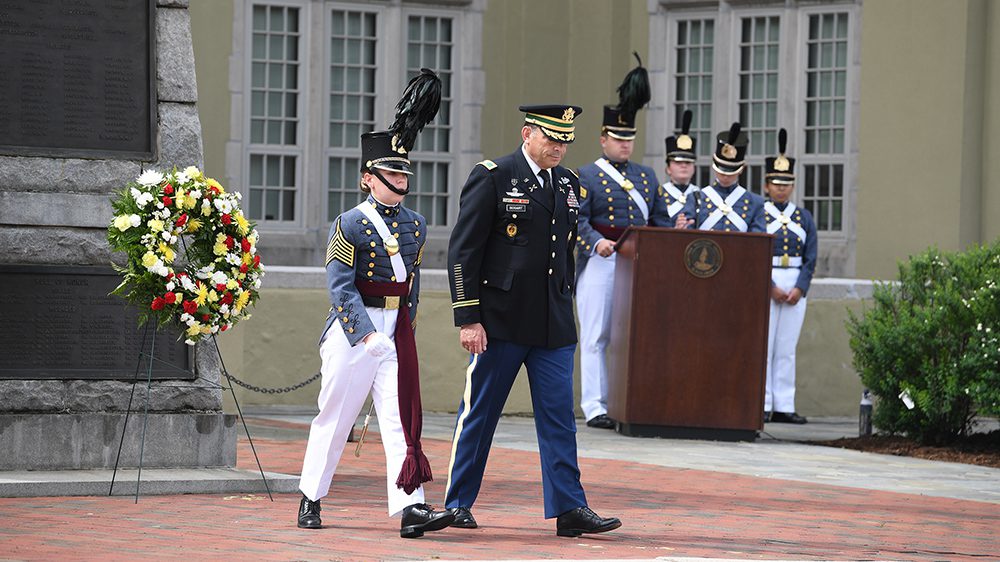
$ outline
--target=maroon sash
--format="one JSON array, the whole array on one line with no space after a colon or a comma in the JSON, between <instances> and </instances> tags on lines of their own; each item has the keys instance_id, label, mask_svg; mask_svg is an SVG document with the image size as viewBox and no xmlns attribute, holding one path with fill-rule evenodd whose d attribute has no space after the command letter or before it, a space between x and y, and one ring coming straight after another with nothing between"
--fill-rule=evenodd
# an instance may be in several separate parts
<instances>
[{"instance_id":1,"label":"maroon sash","mask_svg":"<svg viewBox=\"0 0 1000 562\"><path fill-rule=\"evenodd\" d=\"M601 234L607 239L613 241L617 241L626 229L607 225L600 225L591 223L592 228Z\"/></svg>"},{"instance_id":2,"label":"maroon sash","mask_svg":"<svg viewBox=\"0 0 1000 562\"><path fill-rule=\"evenodd\" d=\"M407 302L410 287L408 283L358 281L355 285L362 296L395 296L401 299L394 334L398 365L397 383L399 412L407 449L406 456L395 484L409 495L424 482L433 480L428 460L422 451L420 440L422 426L422 409L420 396L418 362L415 339Z\"/></svg>"}]
</instances>

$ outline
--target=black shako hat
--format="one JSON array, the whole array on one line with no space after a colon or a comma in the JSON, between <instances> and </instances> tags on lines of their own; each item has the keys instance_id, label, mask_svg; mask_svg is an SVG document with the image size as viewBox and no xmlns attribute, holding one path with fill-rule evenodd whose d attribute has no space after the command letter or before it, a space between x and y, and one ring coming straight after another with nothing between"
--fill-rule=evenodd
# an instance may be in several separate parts
<instances>
[{"instance_id":1,"label":"black shako hat","mask_svg":"<svg viewBox=\"0 0 1000 562\"><path fill-rule=\"evenodd\" d=\"M408 154L415 143L417 135L436 115L440 106L441 94L441 81L433 71L423 67L418 75L410 80L401 98L396 106L395 120L388 130L367 132L361 135L361 172L368 171L374 168L408 174L412 174Z\"/></svg>"},{"instance_id":2,"label":"black shako hat","mask_svg":"<svg viewBox=\"0 0 1000 562\"><path fill-rule=\"evenodd\" d=\"M741 126L740 122L734 122L728 131L720 132L717 137L716 149L713 155L712 167L716 172L729 175L738 174L742 171L745 165L745 157L749 141L747 135L741 131Z\"/></svg>"},{"instance_id":3,"label":"black shako hat","mask_svg":"<svg viewBox=\"0 0 1000 562\"><path fill-rule=\"evenodd\" d=\"M670 136L665 139L665 147L666 161L691 162L696 162L696 139L689 135L692 118L693 115L691 110L685 110L683 114L681 131L674 136Z\"/></svg>"},{"instance_id":4,"label":"black shako hat","mask_svg":"<svg viewBox=\"0 0 1000 562\"><path fill-rule=\"evenodd\" d=\"M775 157L769 157L765 158L765 181L777 184L791 184L795 183L795 178L794 169L795 159L786 157L785 154L787 142L787 132L783 127L778 134L778 155Z\"/></svg>"}]
</instances>

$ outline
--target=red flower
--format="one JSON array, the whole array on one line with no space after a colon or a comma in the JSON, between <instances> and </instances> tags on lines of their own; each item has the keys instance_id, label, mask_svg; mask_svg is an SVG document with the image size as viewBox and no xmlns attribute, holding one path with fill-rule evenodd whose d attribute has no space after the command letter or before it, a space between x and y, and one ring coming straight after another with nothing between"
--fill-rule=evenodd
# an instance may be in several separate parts
<instances>
[{"instance_id":1,"label":"red flower","mask_svg":"<svg viewBox=\"0 0 1000 562\"><path fill-rule=\"evenodd\" d=\"M186 272L178 272L177 275L179 278L182 277L187 277L187 276Z\"/></svg>"},{"instance_id":2,"label":"red flower","mask_svg":"<svg viewBox=\"0 0 1000 562\"><path fill-rule=\"evenodd\" d=\"M219 189L213 186L209 188L209 192L214 195L218 195L219 193Z\"/></svg>"},{"instance_id":3,"label":"red flower","mask_svg":"<svg viewBox=\"0 0 1000 562\"><path fill-rule=\"evenodd\" d=\"M167 195L171 195L175 192L171 184L167 184L164 188L163 192Z\"/></svg>"},{"instance_id":4,"label":"red flower","mask_svg":"<svg viewBox=\"0 0 1000 562\"><path fill-rule=\"evenodd\" d=\"M174 277L174 273L172 272L168 272L166 279L169 280L173 278ZM183 273L179 274L182 275L183 275Z\"/></svg>"},{"instance_id":5,"label":"red flower","mask_svg":"<svg viewBox=\"0 0 1000 562\"><path fill-rule=\"evenodd\" d=\"M241 273L247 273L248 269L248 265L244 263L239 268Z\"/></svg>"},{"instance_id":6,"label":"red flower","mask_svg":"<svg viewBox=\"0 0 1000 562\"><path fill-rule=\"evenodd\" d=\"M228 292L224 294L224 295L220 301L221 304L231 304L233 301L233 295Z\"/></svg>"},{"instance_id":7,"label":"red flower","mask_svg":"<svg viewBox=\"0 0 1000 562\"><path fill-rule=\"evenodd\" d=\"M221 218L221 222L225 225L230 225L232 221L231 215L227 214L223 214Z\"/></svg>"},{"instance_id":8,"label":"red flower","mask_svg":"<svg viewBox=\"0 0 1000 562\"><path fill-rule=\"evenodd\" d=\"M225 331L228 329L229 325L223 325L222 327L221 325L220 331L224 332Z\"/></svg>"},{"instance_id":9,"label":"red flower","mask_svg":"<svg viewBox=\"0 0 1000 562\"><path fill-rule=\"evenodd\" d=\"M171 198L165 195L162 199L163 204L168 207L173 205L173 202Z\"/></svg>"},{"instance_id":10,"label":"red flower","mask_svg":"<svg viewBox=\"0 0 1000 562\"><path fill-rule=\"evenodd\" d=\"M210 319L210 315L208 314L203 314L202 316L202 320L204 321L208 321Z\"/></svg>"},{"instance_id":11,"label":"red flower","mask_svg":"<svg viewBox=\"0 0 1000 562\"><path fill-rule=\"evenodd\" d=\"M164 298L157 297L152 300L151 306L151 310L160 310L164 308L165 304Z\"/></svg>"},{"instance_id":12,"label":"red flower","mask_svg":"<svg viewBox=\"0 0 1000 562\"><path fill-rule=\"evenodd\" d=\"M181 227L185 224L186 224L188 217L186 214L181 214L178 218L175 223L177 227Z\"/></svg>"},{"instance_id":13,"label":"red flower","mask_svg":"<svg viewBox=\"0 0 1000 562\"><path fill-rule=\"evenodd\" d=\"M248 239L247 238L243 238L241 242L241 248L243 252L248 253L249 253L251 249L251 245Z\"/></svg>"},{"instance_id":14,"label":"red flower","mask_svg":"<svg viewBox=\"0 0 1000 562\"><path fill-rule=\"evenodd\" d=\"M186 300L182 302L182 306L185 312L193 316L197 311L198 305L193 301Z\"/></svg>"},{"instance_id":15,"label":"red flower","mask_svg":"<svg viewBox=\"0 0 1000 562\"><path fill-rule=\"evenodd\" d=\"M163 299L167 304L175 304L176 300L176 294L172 292L168 292L164 294Z\"/></svg>"},{"instance_id":16,"label":"red flower","mask_svg":"<svg viewBox=\"0 0 1000 562\"><path fill-rule=\"evenodd\" d=\"M254 267L258 267L260 263L260 259L259 255L255 255L253 261Z\"/></svg>"},{"instance_id":17,"label":"red flower","mask_svg":"<svg viewBox=\"0 0 1000 562\"><path fill-rule=\"evenodd\" d=\"M227 235L225 242L226 247L231 250L234 246L235 245L235 241L233 237Z\"/></svg>"},{"instance_id":18,"label":"red flower","mask_svg":"<svg viewBox=\"0 0 1000 562\"><path fill-rule=\"evenodd\" d=\"M217 284L215 287L218 292L224 292L226 289L226 285L224 284Z\"/></svg>"}]
</instances>

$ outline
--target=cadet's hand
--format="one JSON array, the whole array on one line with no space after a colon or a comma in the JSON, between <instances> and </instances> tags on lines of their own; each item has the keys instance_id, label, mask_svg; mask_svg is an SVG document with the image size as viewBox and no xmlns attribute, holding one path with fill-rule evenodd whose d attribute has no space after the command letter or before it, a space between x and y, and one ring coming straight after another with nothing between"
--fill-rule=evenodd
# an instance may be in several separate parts
<instances>
[{"instance_id":1,"label":"cadet's hand","mask_svg":"<svg viewBox=\"0 0 1000 562\"><path fill-rule=\"evenodd\" d=\"M782 304L786 302L788 294L780 288L776 286L771 286L771 298L777 303Z\"/></svg>"},{"instance_id":2,"label":"cadet's hand","mask_svg":"<svg viewBox=\"0 0 1000 562\"><path fill-rule=\"evenodd\" d=\"M377 359L381 359L391 354L395 353L395 346L391 339L386 334L379 332L373 332L364 338L365 351L371 356Z\"/></svg>"},{"instance_id":3,"label":"cadet's hand","mask_svg":"<svg viewBox=\"0 0 1000 562\"><path fill-rule=\"evenodd\" d=\"M789 291L786 298L786 302L791 305L795 305L802 298L802 292L797 286Z\"/></svg>"},{"instance_id":4,"label":"cadet's hand","mask_svg":"<svg viewBox=\"0 0 1000 562\"><path fill-rule=\"evenodd\" d=\"M485 351L487 346L487 336L484 328L481 323L463 325L460 330L460 340L462 347L471 353L475 354L479 354Z\"/></svg>"},{"instance_id":5,"label":"cadet's hand","mask_svg":"<svg viewBox=\"0 0 1000 562\"><path fill-rule=\"evenodd\" d=\"M602 257L608 257L612 255L614 251L614 244L611 240L603 239L596 244L595 252Z\"/></svg>"},{"instance_id":6,"label":"cadet's hand","mask_svg":"<svg viewBox=\"0 0 1000 562\"><path fill-rule=\"evenodd\" d=\"M687 219L685 213L679 213L675 220L675 228L685 229L689 227L694 223L694 219Z\"/></svg>"}]
</instances>

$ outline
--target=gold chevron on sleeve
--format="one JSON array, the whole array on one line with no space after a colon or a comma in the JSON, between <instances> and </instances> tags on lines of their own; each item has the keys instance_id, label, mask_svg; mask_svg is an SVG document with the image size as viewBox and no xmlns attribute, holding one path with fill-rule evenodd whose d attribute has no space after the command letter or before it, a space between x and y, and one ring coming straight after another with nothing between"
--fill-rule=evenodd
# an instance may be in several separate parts
<instances>
[{"instance_id":1,"label":"gold chevron on sleeve","mask_svg":"<svg viewBox=\"0 0 1000 562\"><path fill-rule=\"evenodd\" d=\"M417 257L415 261L415 266L419 266L421 263L424 250L424 244L421 244L420 248L418 252Z\"/></svg>"},{"instance_id":2,"label":"gold chevron on sleeve","mask_svg":"<svg viewBox=\"0 0 1000 562\"><path fill-rule=\"evenodd\" d=\"M338 218L337 226L334 235L329 242L326 254L326 264L329 265L333 260L337 260L352 268L354 267L355 247L346 240L340 227L340 221Z\"/></svg>"}]
</instances>

